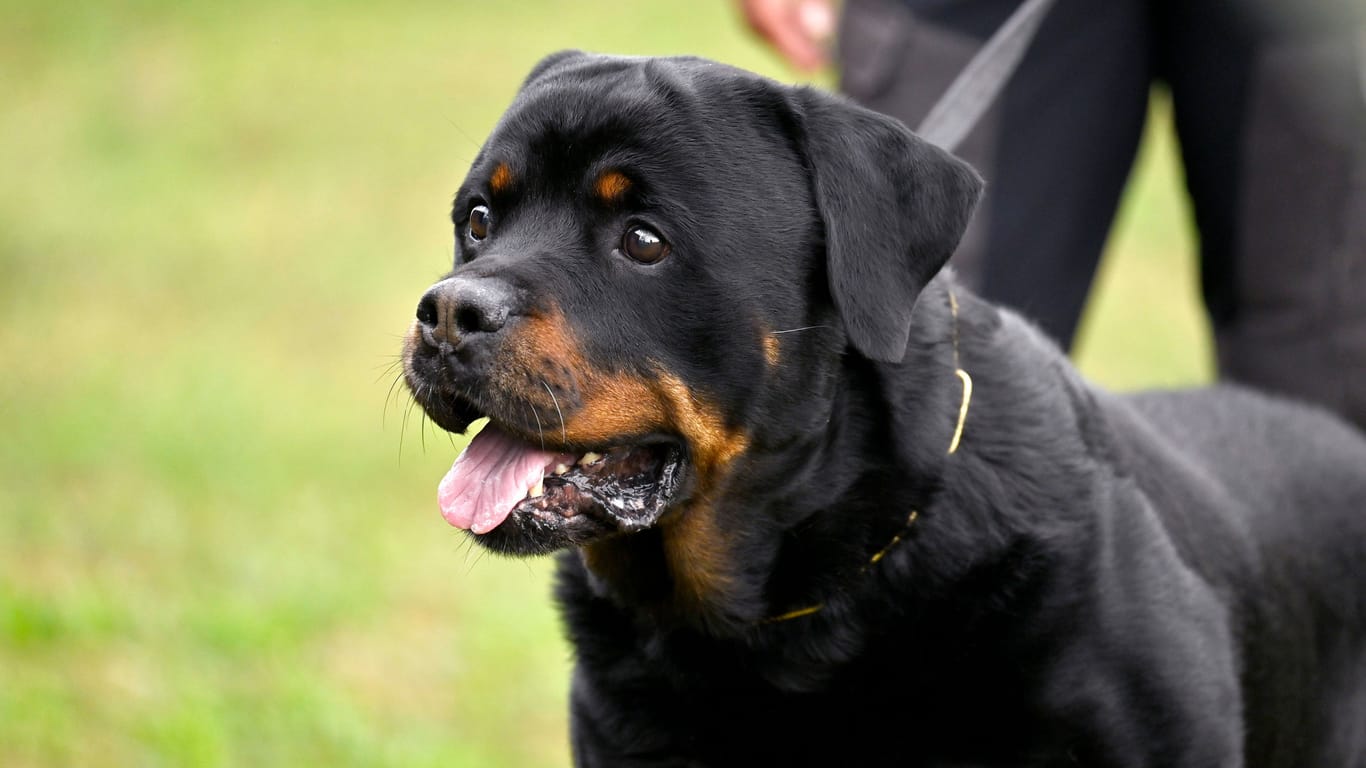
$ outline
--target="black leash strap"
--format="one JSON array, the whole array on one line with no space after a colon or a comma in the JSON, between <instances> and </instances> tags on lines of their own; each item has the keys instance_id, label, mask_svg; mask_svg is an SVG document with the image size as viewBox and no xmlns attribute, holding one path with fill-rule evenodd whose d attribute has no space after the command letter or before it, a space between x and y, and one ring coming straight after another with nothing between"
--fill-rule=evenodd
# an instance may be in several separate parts
<instances>
[{"instance_id":1,"label":"black leash strap","mask_svg":"<svg viewBox=\"0 0 1366 768\"><path fill-rule=\"evenodd\" d=\"M977 123L1015 71L1042 21L1055 0L1025 0L992 36L951 84L920 124L916 132L920 137L949 151L955 150Z\"/></svg>"}]
</instances>

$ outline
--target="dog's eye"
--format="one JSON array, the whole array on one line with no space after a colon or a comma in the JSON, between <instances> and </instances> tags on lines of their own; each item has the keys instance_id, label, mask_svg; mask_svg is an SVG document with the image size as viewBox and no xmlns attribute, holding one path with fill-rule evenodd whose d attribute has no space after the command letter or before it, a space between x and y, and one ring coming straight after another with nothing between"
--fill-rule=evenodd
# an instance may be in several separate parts
<instances>
[{"instance_id":1,"label":"dog's eye","mask_svg":"<svg viewBox=\"0 0 1366 768\"><path fill-rule=\"evenodd\" d=\"M470 210L469 216L468 229L469 236L472 240L479 241L487 238L490 219L489 210L487 206L483 205L477 205Z\"/></svg>"},{"instance_id":2,"label":"dog's eye","mask_svg":"<svg viewBox=\"0 0 1366 768\"><path fill-rule=\"evenodd\" d=\"M624 253L633 260L645 264L651 264L661 261L669 252L669 246L657 232L645 226L637 226L628 230L624 235L621 247Z\"/></svg>"}]
</instances>

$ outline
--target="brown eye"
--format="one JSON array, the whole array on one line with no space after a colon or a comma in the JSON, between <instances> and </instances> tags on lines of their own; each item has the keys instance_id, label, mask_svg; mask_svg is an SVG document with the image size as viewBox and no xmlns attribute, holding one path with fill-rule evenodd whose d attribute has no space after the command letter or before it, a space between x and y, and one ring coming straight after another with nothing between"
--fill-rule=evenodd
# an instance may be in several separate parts
<instances>
[{"instance_id":1,"label":"brown eye","mask_svg":"<svg viewBox=\"0 0 1366 768\"><path fill-rule=\"evenodd\" d=\"M653 264L663 259L669 253L669 246L656 231L644 226L637 226L628 230L623 237L622 250L627 256L636 261L645 264Z\"/></svg>"},{"instance_id":2,"label":"brown eye","mask_svg":"<svg viewBox=\"0 0 1366 768\"><path fill-rule=\"evenodd\" d=\"M479 241L487 238L490 217L488 207L484 205L477 205L471 209L469 214L468 231L469 236L472 240Z\"/></svg>"}]
</instances>

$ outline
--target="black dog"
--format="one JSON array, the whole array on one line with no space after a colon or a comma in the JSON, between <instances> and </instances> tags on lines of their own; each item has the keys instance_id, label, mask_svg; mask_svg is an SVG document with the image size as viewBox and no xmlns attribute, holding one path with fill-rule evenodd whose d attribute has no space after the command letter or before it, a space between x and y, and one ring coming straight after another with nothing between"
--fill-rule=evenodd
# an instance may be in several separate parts
<instances>
[{"instance_id":1,"label":"black dog","mask_svg":"<svg viewBox=\"0 0 1366 768\"><path fill-rule=\"evenodd\" d=\"M407 383L438 425L460 433L479 417L490 419L440 485L444 515L490 549L513 554L564 553L558 592L576 654L571 713L575 762L589 766L1366 766L1366 439L1322 413L1230 388L1122 397L1094 391L1027 322L967 295L941 268L957 243L982 185L973 170L889 120L813 89L791 88L709 61L632 59L561 53L539 64L481 152L455 200L455 269L423 296L406 347Z\"/></svg>"}]
</instances>

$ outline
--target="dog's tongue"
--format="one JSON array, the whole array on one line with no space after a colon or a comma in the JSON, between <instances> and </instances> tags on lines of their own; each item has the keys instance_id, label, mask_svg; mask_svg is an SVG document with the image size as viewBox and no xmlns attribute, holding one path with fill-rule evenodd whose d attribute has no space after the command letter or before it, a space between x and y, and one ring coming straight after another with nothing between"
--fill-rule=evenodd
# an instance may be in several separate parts
<instances>
[{"instance_id":1,"label":"dog's tongue","mask_svg":"<svg viewBox=\"0 0 1366 768\"><path fill-rule=\"evenodd\" d=\"M501 524L513 508L544 475L547 468L558 458L558 454L539 450L511 436L489 424L472 439L439 484L438 499L443 517L453 526L480 534L486 533Z\"/></svg>"}]
</instances>

